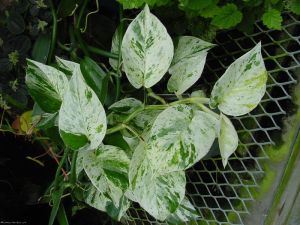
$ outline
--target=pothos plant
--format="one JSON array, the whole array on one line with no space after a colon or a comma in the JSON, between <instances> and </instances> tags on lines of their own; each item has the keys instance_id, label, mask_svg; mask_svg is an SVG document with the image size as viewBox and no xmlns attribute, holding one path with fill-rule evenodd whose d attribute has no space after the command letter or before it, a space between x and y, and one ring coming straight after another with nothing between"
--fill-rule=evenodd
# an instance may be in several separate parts
<instances>
[{"instance_id":1,"label":"pothos plant","mask_svg":"<svg viewBox=\"0 0 300 225\"><path fill-rule=\"evenodd\" d=\"M182 36L176 39L175 49L171 38L158 18L151 13L147 5L129 25L123 37L117 30L112 43L112 52L119 54L119 60L110 59L110 65L114 69L122 68L132 86L138 89L143 87L149 91L146 97L153 97L162 104L148 104L130 96L115 102L105 109L104 106L106 90L103 85L107 78L88 73L86 68L93 68L87 64L79 64L59 58L55 67L48 66L28 59L26 82L29 92L36 103L35 110L40 116L39 124L41 128L54 126L58 128L60 136L65 146L59 169L68 163L67 158L71 161L69 166L70 178L62 180L59 170L53 185L54 190L53 195L54 208L52 216L56 214L60 199L66 187L73 186L72 193L74 198L107 213L118 221L124 216L132 201L137 203L156 219L175 223L198 218L197 211L185 195L186 178L185 170L193 166L206 155L217 137L224 168L228 159L238 146L238 135L228 116L240 116L248 113L258 105L266 90L267 73L262 57L260 43L230 65L214 86L209 98L202 95L200 91L196 91L189 97L181 97L200 77L203 70L207 53L215 45L191 36ZM167 90L179 97L177 101L169 102L152 92L151 87L158 83L167 72L171 75L167 84ZM80 193L74 191L79 186Z\"/></svg>"}]
</instances>

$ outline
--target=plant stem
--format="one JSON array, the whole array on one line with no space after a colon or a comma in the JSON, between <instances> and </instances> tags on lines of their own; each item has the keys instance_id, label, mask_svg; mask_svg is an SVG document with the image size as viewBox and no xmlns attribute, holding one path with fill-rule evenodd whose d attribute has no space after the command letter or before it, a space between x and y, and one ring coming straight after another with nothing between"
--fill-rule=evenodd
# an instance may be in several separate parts
<instances>
[{"instance_id":1,"label":"plant stem","mask_svg":"<svg viewBox=\"0 0 300 225\"><path fill-rule=\"evenodd\" d=\"M117 71L116 71L118 75L116 78L116 96L115 101L118 101L120 94L120 82L122 74L120 66L121 66L121 49L123 33L124 26L123 19L123 9L122 4L119 4L119 19L120 23L118 31L119 40L118 41L118 58L117 67Z\"/></svg>"},{"instance_id":2,"label":"plant stem","mask_svg":"<svg viewBox=\"0 0 300 225\"><path fill-rule=\"evenodd\" d=\"M75 185L77 176L76 171L76 163L78 152L79 151L75 151L72 153L71 166L71 174L70 181L73 185L74 183Z\"/></svg>"},{"instance_id":3,"label":"plant stem","mask_svg":"<svg viewBox=\"0 0 300 225\"><path fill-rule=\"evenodd\" d=\"M154 93L152 89L151 88L147 88L148 93L148 97L149 96L157 100L163 104L166 105L167 103L163 98Z\"/></svg>"},{"instance_id":4,"label":"plant stem","mask_svg":"<svg viewBox=\"0 0 300 225\"><path fill-rule=\"evenodd\" d=\"M54 183L54 186L57 187L58 185L59 178L60 172L67 158L67 156L69 152L70 149L68 148L67 147L64 151L63 157L61 159L58 165L58 167L56 171Z\"/></svg>"},{"instance_id":5,"label":"plant stem","mask_svg":"<svg viewBox=\"0 0 300 225\"><path fill-rule=\"evenodd\" d=\"M104 50L93 46L87 45L86 48L87 46L87 50L95 54L103 56L114 59L118 59L119 55L118 57L118 54L117 54L110 52Z\"/></svg>"},{"instance_id":6,"label":"plant stem","mask_svg":"<svg viewBox=\"0 0 300 225\"><path fill-rule=\"evenodd\" d=\"M131 120L135 118L138 114L145 110L163 110L171 106L174 106L178 104L194 104L196 105L204 111L218 118L218 114L215 113L205 106L202 104L206 104L209 102L209 98L197 97L192 97L190 98L183 99L181 100L175 101L169 104L159 105L150 105L144 106L139 108L133 112L125 119L124 118L123 124L118 124L118 125L107 130L106 134L110 134L124 129Z\"/></svg>"},{"instance_id":7,"label":"plant stem","mask_svg":"<svg viewBox=\"0 0 300 225\"><path fill-rule=\"evenodd\" d=\"M51 41L50 50L48 58L48 63L52 61L51 60L53 57L55 47L56 43L57 35L57 16L55 10L54 5L52 0L49 1L53 22L52 31Z\"/></svg>"}]
</instances>

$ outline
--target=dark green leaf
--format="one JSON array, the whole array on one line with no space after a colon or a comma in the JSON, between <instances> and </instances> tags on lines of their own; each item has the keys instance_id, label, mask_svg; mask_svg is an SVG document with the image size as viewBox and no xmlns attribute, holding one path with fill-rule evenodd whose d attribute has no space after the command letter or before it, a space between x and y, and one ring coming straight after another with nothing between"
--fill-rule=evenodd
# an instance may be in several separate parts
<instances>
[{"instance_id":1,"label":"dark green leaf","mask_svg":"<svg viewBox=\"0 0 300 225\"><path fill-rule=\"evenodd\" d=\"M41 34L36 40L33 47L32 54L32 58L36 61L43 63L46 63L47 61L48 55L50 50L51 40L51 35Z\"/></svg>"},{"instance_id":2,"label":"dark green leaf","mask_svg":"<svg viewBox=\"0 0 300 225\"><path fill-rule=\"evenodd\" d=\"M95 61L90 58L86 56L81 62L80 64L80 68L83 76L86 82L94 91L102 103L104 103L106 98L107 93L108 81L108 76L103 70Z\"/></svg>"},{"instance_id":3,"label":"dark green leaf","mask_svg":"<svg viewBox=\"0 0 300 225\"><path fill-rule=\"evenodd\" d=\"M220 9L218 13L212 20L212 24L222 29L227 29L236 25L241 22L243 16L235 4L231 3L229 3Z\"/></svg>"},{"instance_id":4,"label":"dark green leaf","mask_svg":"<svg viewBox=\"0 0 300 225\"><path fill-rule=\"evenodd\" d=\"M288 0L287 3L287 7L289 10L297 15L300 15L300 1L298 0Z\"/></svg>"},{"instance_id":5,"label":"dark green leaf","mask_svg":"<svg viewBox=\"0 0 300 225\"><path fill-rule=\"evenodd\" d=\"M61 0L58 7L57 13L58 17L61 17L59 18L70 16L76 8L77 7L76 4L80 1L78 0Z\"/></svg>"},{"instance_id":6,"label":"dark green leaf","mask_svg":"<svg viewBox=\"0 0 300 225\"><path fill-rule=\"evenodd\" d=\"M281 29L281 25L283 20L280 12L276 9L269 8L263 15L262 20L264 24L265 25L270 29L282 30Z\"/></svg>"}]
</instances>

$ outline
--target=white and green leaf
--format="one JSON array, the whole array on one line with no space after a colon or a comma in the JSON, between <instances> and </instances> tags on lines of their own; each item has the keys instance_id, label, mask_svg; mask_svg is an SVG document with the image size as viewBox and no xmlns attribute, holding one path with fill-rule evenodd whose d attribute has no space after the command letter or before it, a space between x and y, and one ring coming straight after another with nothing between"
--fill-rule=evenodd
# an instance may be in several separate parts
<instances>
[{"instance_id":1,"label":"white and green leaf","mask_svg":"<svg viewBox=\"0 0 300 225\"><path fill-rule=\"evenodd\" d=\"M80 65L77 63L67 60L61 58L56 56L55 58L58 65L61 69L66 71L70 74L72 74Z\"/></svg>"},{"instance_id":2,"label":"white and green leaf","mask_svg":"<svg viewBox=\"0 0 300 225\"><path fill-rule=\"evenodd\" d=\"M267 72L263 60L261 53L261 43L258 43L254 48L239 58L230 65L225 72L221 77L215 84L212 91L210 101L210 106L213 108L217 107L225 114L234 116L238 116L243 115L249 112L255 108L261 100L266 90Z\"/></svg>"},{"instance_id":3,"label":"white and green leaf","mask_svg":"<svg viewBox=\"0 0 300 225\"><path fill-rule=\"evenodd\" d=\"M113 202L109 196L106 192L101 192L96 188L92 185L90 185L89 189L84 193L85 201L87 204L101 211L107 212L110 216L118 221L123 217L130 205L130 202L123 194L119 200L118 206L115 206Z\"/></svg>"},{"instance_id":4,"label":"white and green leaf","mask_svg":"<svg viewBox=\"0 0 300 225\"><path fill-rule=\"evenodd\" d=\"M85 144L89 143L91 149L97 148L101 144L106 132L107 126L106 117L104 109L100 101L97 96L91 88L86 84L78 67L74 72L69 84L69 88L66 92L64 96L63 102L59 114L59 126L60 134L65 144L69 147L73 149L77 149L84 146Z\"/></svg>"},{"instance_id":5,"label":"white and green leaf","mask_svg":"<svg viewBox=\"0 0 300 225\"><path fill-rule=\"evenodd\" d=\"M129 172L130 186L131 187L127 195L131 200L136 201L151 215L157 219L163 221L171 214L176 211L176 210L184 198L186 181L184 171L172 172L156 176L153 172L153 169L151 163L147 157L147 152L142 144L135 152L131 161Z\"/></svg>"},{"instance_id":6,"label":"white and green leaf","mask_svg":"<svg viewBox=\"0 0 300 225\"><path fill-rule=\"evenodd\" d=\"M189 106L180 104L180 105L173 106L168 108L158 115L153 125L150 133L150 137L148 142L149 146L149 159L156 164L156 167L159 173L183 170L192 166L207 154L213 143L217 134L218 124L218 120L213 116L205 112L198 110L196 110Z\"/></svg>"},{"instance_id":7,"label":"white and green leaf","mask_svg":"<svg viewBox=\"0 0 300 225\"><path fill-rule=\"evenodd\" d=\"M179 224L190 221L194 221L198 219L200 216L198 212L191 203L186 196L182 201L177 209L174 213L167 217L167 222L173 224Z\"/></svg>"},{"instance_id":8,"label":"white and green leaf","mask_svg":"<svg viewBox=\"0 0 300 225\"><path fill-rule=\"evenodd\" d=\"M120 25L116 30L112 38L111 52L117 54L119 54L120 47L119 45L121 36L120 38ZM118 59L109 58L109 63L112 68L116 71L118 66Z\"/></svg>"},{"instance_id":9,"label":"white and green leaf","mask_svg":"<svg viewBox=\"0 0 300 225\"><path fill-rule=\"evenodd\" d=\"M214 46L214 44L209 43L198 38L189 36L183 36L179 37L177 45L175 49L174 57L170 68L169 69L169 73L172 74L168 82L167 87L170 92L174 92L178 95L180 95L193 85L200 77L202 73L205 63L208 50Z\"/></svg>"},{"instance_id":10,"label":"white and green leaf","mask_svg":"<svg viewBox=\"0 0 300 225\"><path fill-rule=\"evenodd\" d=\"M132 21L124 35L121 48L124 70L130 83L136 88L144 87L148 88L156 84L164 75L167 71L173 58L174 50L173 42L166 29L156 16L151 13L148 6L146 5L143 11Z\"/></svg>"},{"instance_id":11,"label":"white and green leaf","mask_svg":"<svg viewBox=\"0 0 300 225\"><path fill-rule=\"evenodd\" d=\"M222 157L222 162L225 169L226 166L230 155L234 153L238 146L238 136L236 131L233 125L229 119L223 114L221 114L220 117L220 128L218 138L219 145L221 157Z\"/></svg>"},{"instance_id":12,"label":"white and green leaf","mask_svg":"<svg viewBox=\"0 0 300 225\"><path fill-rule=\"evenodd\" d=\"M68 87L68 80L65 74L58 70L53 67L45 65L41 63L27 59L28 65L26 71L26 76L25 81L29 92L32 97L43 110L48 113L54 113L58 111L61 105L64 94Z\"/></svg>"}]
</instances>

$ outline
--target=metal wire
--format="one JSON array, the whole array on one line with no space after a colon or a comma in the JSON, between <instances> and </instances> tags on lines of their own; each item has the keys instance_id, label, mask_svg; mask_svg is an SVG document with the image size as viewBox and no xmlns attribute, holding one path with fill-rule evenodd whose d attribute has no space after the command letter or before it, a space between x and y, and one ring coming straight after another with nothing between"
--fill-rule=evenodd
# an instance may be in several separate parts
<instances>
[{"instance_id":1,"label":"metal wire","mask_svg":"<svg viewBox=\"0 0 300 225\"><path fill-rule=\"evenodd\" d=\"M202 217L197 221L192 221L186 224L216 225L229 224L244 224L243 217L250 214L249 209L254 201L253 190L259 191L261 182L266 174L262 164L270 159L266 153L268 146L278 143L283 125L283 119L293 112L294 107L291 95L293 88L297 83L296 71L300 71L300 20L293 15L284 13L284 25L281 31L268 30L260 23L256 23L254 31L250 34L240 32L235 30L219 33L216 39L217 47L210 51L203 74L195 89L200 87L210 93L213 85L231 63L240 56L249 50L260 41L262 42L262 52L269 75L266 94L258 107L247 115L231 118L239 134L239 148L229 160L228 165L224 170L220 156L201 161L186 172L187 178L187 195ZM128 220L123 223L140 225L153 224L165 224L160 223L150 216L136 204L128 212Z\"/></svg>"}]
</instances>

